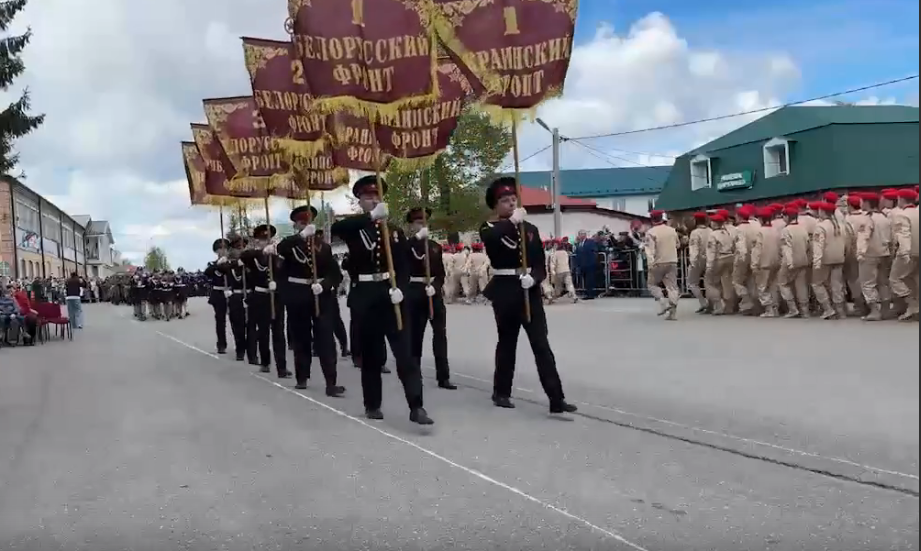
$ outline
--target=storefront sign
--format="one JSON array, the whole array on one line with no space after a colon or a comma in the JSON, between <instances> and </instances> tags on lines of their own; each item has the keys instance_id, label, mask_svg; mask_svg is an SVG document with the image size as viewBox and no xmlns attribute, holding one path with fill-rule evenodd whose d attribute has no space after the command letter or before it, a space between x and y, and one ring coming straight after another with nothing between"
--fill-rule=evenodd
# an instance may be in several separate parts
<instances>
[{"instance_id":1,"label":"storefront sign","mask_svg":"<svg viewBox=\"0 0 921 551\"><path fill-rule=\"evenodd\" d=\"M41 254L41 249L40 238L37 233L16 228L15 232L17 248L26 251L38 254Z\"/></svg>"},{"instance_id":2,"label":"storefront sign","mask_svg":"<svg viewBox=\"0 0 921 551\"><path fill-rule=\"evenodd\" d=\"M717 191L723 191L747 189L753 187L753 175L752 171L742 171L734 173L722 175L717 183Z\"/></svg>"}]
</instances>

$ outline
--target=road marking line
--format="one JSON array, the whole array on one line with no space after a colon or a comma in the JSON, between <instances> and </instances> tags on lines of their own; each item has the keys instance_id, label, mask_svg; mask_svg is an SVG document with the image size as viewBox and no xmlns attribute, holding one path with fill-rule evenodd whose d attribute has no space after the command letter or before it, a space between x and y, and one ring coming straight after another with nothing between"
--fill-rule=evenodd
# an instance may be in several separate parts
<instances>
[{"instance_id":1,"label":"road marking line","mask_svg":"<svg viewBox=\"0 0 921 551\"><path fill-rule=\"evenodd\" d=\"M824 455L788 447L781 445L722 432L637 413L613 407L582 401L573 402L578 405L600 409L646 421L658 423L702 434L724 438L737 442L754 446L772 449L792 455L820 460L874 472L880 474L899 477L917 481L921 479L918 475L863 464L844 458ZM492 381L462 373L452 370L452 375L487 384L491 386ZM534 394L534 390L515 386L516 391ZM423 366L424 370L435 371L435 367ZM174 337L157 332L170 339ZM209 354L216 359L221 359L217 356Z\"/></svg>"},{"instance_id":2,"label":"road marking line","mask_svg":"<svg viewBox=\"0 0 921 551\"><path fill-rule=\"evenodd\" d=\"M617 532L603 528L566 510L527 493L522 490L491 477L482 472L456 462L416 443L380 428L370 423L302 393L250 371L250 375L286 392L305 400L328 411L378 433L390 439L412 448L430 457L466 473L483 481L505 490L550 511L554 512L618 542L636 551L649 551L648 549L628 540ZM184 347L218 361L223 359L217 355L208 352L161 331L156 331L157 334Z\"/></svg>"},{"instance_id":3,"label":"road marking line","mask_svg":"<svg viewBox=\"0 0 921 551\"><path fill-rule=\"evenodd\" d=\"M573 401L577 405L600 409L642 420L663 424L707 435L721 437L741 443L768 448L794 455L822 460L858 468L882 474L902 477L913 480L918 480L920 476L858 463L841 457L828 456L749 438L739 436L728 433L689 425L669 420L632 412L614 407L581 401ZM471 376L452 370L451 375L492 385L492 382L481 378ZM532 393L535 391L529 389L516 387L516 391ZM422 366L425 370L434 372L435 368L431 366Z\"/></svg>"}]
</instances>

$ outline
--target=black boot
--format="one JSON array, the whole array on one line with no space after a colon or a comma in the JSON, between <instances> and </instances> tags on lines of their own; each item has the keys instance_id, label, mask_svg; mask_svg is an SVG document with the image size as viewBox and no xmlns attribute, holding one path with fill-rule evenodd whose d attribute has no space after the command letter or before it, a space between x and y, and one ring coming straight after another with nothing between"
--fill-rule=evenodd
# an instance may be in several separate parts
<instances>
[{"instance_id":1,"label":"black boot","mask_svg":"<svg viewBox=\"0 0 921 551\"><path fill-rule=\"evenodd\" d=\"M327 386L326 391L326 395L329 397L341 397L345 392L345 387L336 385L331 386Z\"/></svg>"},{"instance_id":2,"label":"black boot","mask_svg":"<svg viewBox=\"0 0 921 551\"><path fill-rule=\"evenodd\" d=\"M410 421L417 424L422 425L433 425L434 421L429 417L425 409L420 407L415 409L411 410L410 415Z\"/></svg>"},{"instance_id":3,"label":"black boot","mask_svg":"<svg viewBox=\"0 0 921 551\"><path fill-rule=\"evenodd\" d=\"M492 400L495 406L502 408L511 409L515 408L515 404L511 401L509 397L504 397L493 395Z\"/></svg>"}]
</instances>

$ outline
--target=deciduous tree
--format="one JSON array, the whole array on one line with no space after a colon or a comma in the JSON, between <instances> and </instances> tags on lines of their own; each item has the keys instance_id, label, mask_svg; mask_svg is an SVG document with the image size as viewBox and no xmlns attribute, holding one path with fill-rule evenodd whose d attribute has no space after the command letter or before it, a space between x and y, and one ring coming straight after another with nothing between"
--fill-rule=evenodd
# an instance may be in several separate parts
<instances>
[{"instance_id":1,"label":"deciduous tree","mask_svg":"<svg viewBox=\"0 0 921 551\"><path fill-rule=\"evenodd\" d=\"M145 269L149 271L158 271L169 270L170 266L165 251L161 248L153 245L148 251L145 257L144 262Z\"/></svg>"}]
</instances>

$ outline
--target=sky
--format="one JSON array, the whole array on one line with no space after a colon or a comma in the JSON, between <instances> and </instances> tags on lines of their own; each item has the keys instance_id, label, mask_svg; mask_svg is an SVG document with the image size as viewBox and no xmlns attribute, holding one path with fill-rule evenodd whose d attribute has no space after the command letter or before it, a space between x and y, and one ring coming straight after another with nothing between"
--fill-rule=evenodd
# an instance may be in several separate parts
<instances>
[{"instance_id":1,"label":"sky","mask_svg":"<svg viewBox=\"0 0 921 551\"><path fill-rule=\"evenodd\" d=\"M221 234L217 210L190 206L178 142L190 139L189 123L203 121L201 98L250 94L239 36L284 39L284 0L224 0L220 2L165 0L32 0L10 28L15 33L30 27L35 34L23 57L28 71L0 100L7 103L26 85L31 91L34 112L47 114L44 126L17 143L25 183L66 212L110 221L122 257L139 262L150 245L162 246L174 268L199 269L213 256L209 244ZM914 0L775 0L770 2L647 0L582 0L571 62L563 97L543 104L538 115L565 136L576 138L690 121L811 98L918 73L918 2ZM748 116L676 129L568 142L560 149L563 169L672 164L673 158L756 118ZM550 169L549 133L532 123L520 131L523 170ZM852 102L918 104L918 80L840 98ZM327 197L338 209L347 210L349 202L341 195ZM285 219L287 205L273 204L273 218Z\"/></svg>"}]
</instances>

